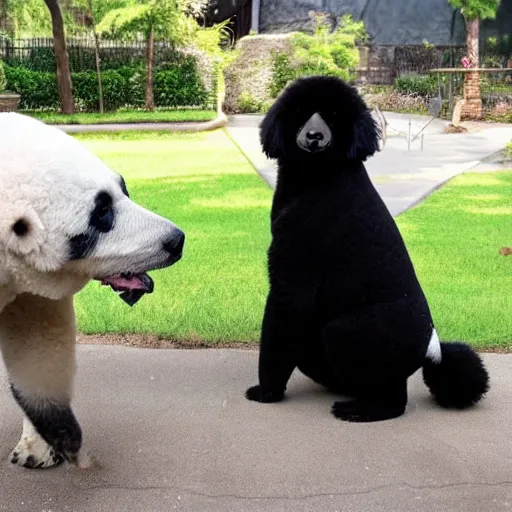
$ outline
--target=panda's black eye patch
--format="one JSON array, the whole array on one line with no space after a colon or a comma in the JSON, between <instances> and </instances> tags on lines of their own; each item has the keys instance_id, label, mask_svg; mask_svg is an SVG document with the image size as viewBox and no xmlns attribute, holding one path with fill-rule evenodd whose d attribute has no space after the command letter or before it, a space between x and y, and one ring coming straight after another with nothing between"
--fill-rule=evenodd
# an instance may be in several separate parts
<instances>
[{"instance_id":1,"label":"panda's black eye patch","mask_svg":"<svg viewBox=\"0 0 512 512\"><path fill-rule=\"evenodd\" d=\"M92 227L103 233L109 232L113 228L115 214L114 212L112 196L106 192L100 192L96 197L94 210L92 211L89 224Z\"/></svg>"},{"instance_id":2,"label":"panda's black eye patch","mask_svg":"<svg viewBox=\"0 0 512 512\"><path fill-rule=\"evenodd\" d=\"M130 197L127 188L126 183L123 177L121 175L120 178L120 186L122 191L125 196Z\"/></svg>"}]
</instances>

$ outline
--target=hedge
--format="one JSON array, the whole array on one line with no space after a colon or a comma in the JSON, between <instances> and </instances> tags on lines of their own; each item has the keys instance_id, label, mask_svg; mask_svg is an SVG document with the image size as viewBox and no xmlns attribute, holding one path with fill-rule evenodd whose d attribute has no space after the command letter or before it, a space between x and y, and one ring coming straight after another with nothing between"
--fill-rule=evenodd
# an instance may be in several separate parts
<instances>
[{"instance_id":1,"label":"hedge","mask_svg":"<svg viewBox=\"0 0 512 512\"><path fill-rule=\"evenodd\" d=\"M195 63L191 58L178 63L168 64L154 70L154 84L155 106L160 107L187 107L194 106L213 109L215 103L212 92L207 91L198 74ZM8 89L21 95L20 109L58 109L59 103L55 72L35 71L20 67L5 66L5 71ZM140 107L144 105L146 71L141 67L136 66L104 71L102 74L105 108L109 110L115 110L121 107ZM96 111L99 106L97 74L92 71L72 73L73 91L76 107L81 110Z\"/></svg>"}]
</instances>

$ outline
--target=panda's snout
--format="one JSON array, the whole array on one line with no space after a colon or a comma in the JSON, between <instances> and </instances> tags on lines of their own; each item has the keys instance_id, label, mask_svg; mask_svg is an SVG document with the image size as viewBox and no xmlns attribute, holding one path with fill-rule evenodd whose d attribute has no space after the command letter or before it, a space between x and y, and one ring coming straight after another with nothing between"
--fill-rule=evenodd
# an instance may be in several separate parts
<instances>
[{"instance_id":1,"label":"panda's snout","mask_svg":"<svg viewBox=\"0 0 512 512\"><path fill-rule=\"evenodd\" d=\"M181 258L185 241L185 236L184 232L177 228L174 228L170 237L163 243L163 247L166 252L170 254L172 263L177 261Z\"/></svg>"}]
</instances>

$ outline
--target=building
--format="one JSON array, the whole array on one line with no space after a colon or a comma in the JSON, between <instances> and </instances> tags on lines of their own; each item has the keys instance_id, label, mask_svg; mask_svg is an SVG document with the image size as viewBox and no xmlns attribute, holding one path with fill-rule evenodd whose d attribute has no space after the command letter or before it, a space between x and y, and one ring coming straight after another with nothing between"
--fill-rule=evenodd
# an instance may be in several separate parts
<instances>
[{"instance_id":1,"label":"building","mask_svg":"<svg viewBox=\"0 0 512 512\"><path fill-rule=\"evenodd\" d=\"M251 29L263 33L287 32L304 28L309 23L309 11L322 11L332 14L334 18L350 13L355 19L364 21L372 44L389 46L410 45L418 45L426 41L437 46L460 45L465 43L465 24L460 13L452 9L446 0L211 0L211 13L217 10L216 22L238 13L241 19L236 21L238 37L248 34ZM481 29L483 43L489 36L495 36L508 41L512 46L512 0L502 0L499 12L496 20L484 20Z\"/></svg>"}]
</instances>

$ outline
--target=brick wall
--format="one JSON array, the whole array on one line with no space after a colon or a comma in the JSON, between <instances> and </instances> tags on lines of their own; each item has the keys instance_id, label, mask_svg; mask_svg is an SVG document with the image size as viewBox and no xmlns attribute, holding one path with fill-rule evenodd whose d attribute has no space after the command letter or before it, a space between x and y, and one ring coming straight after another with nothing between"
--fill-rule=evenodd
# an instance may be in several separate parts
<instances>
[{"instance_id":1,"label":"brick wall","mask_svg":"<svg viewBox=\"0 0 512 512\"><path fill-rule=\"evenodd\" d=\"M480 87L480 74L476 72L465 73L464 84L464 103L462 107L461 116L462 119L481 119L483 114L483 108Z\"/></svg>"}]
</instances>

